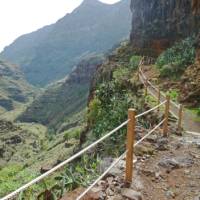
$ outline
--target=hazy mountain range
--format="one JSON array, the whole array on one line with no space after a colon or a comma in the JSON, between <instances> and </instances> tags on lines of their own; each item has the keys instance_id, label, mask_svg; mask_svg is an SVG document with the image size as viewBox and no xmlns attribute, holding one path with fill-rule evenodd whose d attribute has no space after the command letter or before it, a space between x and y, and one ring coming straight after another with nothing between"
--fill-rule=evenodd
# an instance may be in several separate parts
<instances>
[{"instance_id":1,"label":"hazy mountain range","mask_svg":"<svg viewBox=\"0 0 200 200\"><path fill-rule=\"evenodd\" d=\"M97 0L84 0L82 4L71 13L65 16L54 24L47 26L29 34L24 35L18 38L10 45L4 49L0 56L3 59L8 60L19 65L24 73L27 80L32 84L42 86L64 77L66 75L71 71L73 66L79 62L84 56L93 53L100 53L105 52L111 48L122 39L128 38L131 27L131 23L130 0L124 0L112 5L103 3Z\"/></svg>"}]
</instances>

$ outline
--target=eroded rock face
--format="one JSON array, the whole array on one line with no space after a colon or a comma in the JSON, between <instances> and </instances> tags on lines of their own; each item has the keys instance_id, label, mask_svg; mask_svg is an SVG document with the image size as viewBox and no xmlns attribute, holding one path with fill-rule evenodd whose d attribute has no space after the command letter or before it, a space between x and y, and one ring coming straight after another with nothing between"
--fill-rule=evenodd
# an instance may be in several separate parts
<instances>
[{"instance_id":1,"label":"eroded rock face","mask_svg":"<svg viewBox=\"0 0 200 200\"><path fill-rule=\"evenodd\" d=\"M196 6L200 7L199 6L199 1L191 0L159 0L161 1L153 0L131 0L131 9L133 14L132 19L132 25L131 40L133 45L142 48L151 48L158 54L172 44L177 40L184 38L193 34L194 33L198 33L200 25L200 12Z\"/></svg>"},{"instance_id":2,"label":"eroded rock face","mask_svg":"<svg viewBox=\"0 0 200 200\"><path fill-rule=\"evenodd\" d=\"M200 15L200 1L198 0L192 0L192 6L193 14L196 15Z\"/></svg>"},{"instance_id":3,"label":"eroded rock face","mask_svg":"<svg viewBox=\"0 0 200 200\"><path fill-rule=\"evenodd\" d=\"M193 15L198 16L200 15L200 1L198 0L193 0L192 3L192 5ZM197 65L200 65L200 31L197 37L196 44L196 61Z\"/></svg>"}]
</instances>

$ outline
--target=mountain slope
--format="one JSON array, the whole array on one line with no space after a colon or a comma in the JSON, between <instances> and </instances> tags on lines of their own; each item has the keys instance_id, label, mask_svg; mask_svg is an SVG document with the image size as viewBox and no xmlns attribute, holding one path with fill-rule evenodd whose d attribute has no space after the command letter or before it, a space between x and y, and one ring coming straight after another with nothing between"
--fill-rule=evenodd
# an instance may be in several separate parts
<instances>
[{"instance_id":1,"label":"mountain slope","mask_svg":"<svg viewBox=\"0 0 200 200\"><path fill-rule=\"evenodd\" d=\"M73 65L77 63L80 59L82 57L93 52L98 53L104 52L124 38L128 36L131 23L131 15L129 7L130 0L123 0L120 2L113 5L105 4L97 0L85 0L81 5L70 14L68 14L56 23L29 34L20 37L12 44L4 49L4 50L1 54L2 57L20 65L29 82L36 85L44 85L52 81L62 78L71 71Z\"/></svg>"},{"instance_id":2,"label":"mountain slope","mask_svg":"<svg viewBox=\"0 0 200 200\"><path fill-rule=\"evenodd\" d=\"M24 103L28 100L28 96L29 96L33 93L33 89L25 80L22 74L17 66L4 61L0 60L0 114L6 111L10 111L14 109L16 103Z\"/></svg>"},{"instance_id":3,"label":"mountain slope","mask_svg":"<svg viewBox=\"0 0 200 200\"><path fill-rule=\"evenodd\" d=\"M49 87L37 98L33 102L19 118L20 121L27 122L34 122L41 123L48 126L53 129L58 129L61 124L70 116L75 113L77 113L86 107L90 84L91 79L92 79L97 67L102 61L103 58L100 56L91 56L86 58L80 62L66 78L53 84L49 85Z\"/></svg>"}]
</instances>

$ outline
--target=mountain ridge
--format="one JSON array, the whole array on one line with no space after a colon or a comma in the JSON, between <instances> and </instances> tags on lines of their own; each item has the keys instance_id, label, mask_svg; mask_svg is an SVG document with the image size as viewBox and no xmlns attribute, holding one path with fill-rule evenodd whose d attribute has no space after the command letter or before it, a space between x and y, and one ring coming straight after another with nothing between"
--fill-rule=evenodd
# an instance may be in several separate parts
<instances>
[{"instance_id":1,"label":"mountain ridge","mask_svg":"<svg viewBox=\"0 0 200 200\"><path fill-rule=\"evenodd\" d=\"M86 0L77 8L71 13L66 15L55 23L47 26L29 34L24 35L15 40L12 44L6 47L0 55L3 59L9 60L20 65L22 70L25 74L27 80L31 83L35 85L43 86L53 81L61 79L71 71L72 67L76 64L86 55L93 53L104 53L114 45L128 36L130 31L131 19L131 13L129 7L130 0L123 0L114 4L107 4L97 1Z\"/></svg>"}]
</instances>

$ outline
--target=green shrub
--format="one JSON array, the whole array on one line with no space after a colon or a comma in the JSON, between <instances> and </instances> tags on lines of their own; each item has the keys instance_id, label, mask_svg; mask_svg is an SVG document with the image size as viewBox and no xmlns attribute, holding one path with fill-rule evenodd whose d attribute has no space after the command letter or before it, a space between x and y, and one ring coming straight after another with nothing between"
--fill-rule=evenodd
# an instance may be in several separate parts
<instances>
[{"instance_id":1,"label":"green shrub","mask_svg":"<svg viewBox=\"0 0 200 200\"><path fill-rule=\"evenodd\" d=\"M164 65L160 70L160 75L163 77L171 77L169 76L173 74L173 70L174 70L172 65L168 64L166 65Z\"/></svg>"},{"instance_id":2,"label":"green shrub","mask_svg":"<svg viewBox=\"0 0 200 200\"><path fill-rule=\"evenodd\" d=\"M89 124L91 125L89 126L93 126L93 124L95 124L99 117L101 110L101 101L96 97L90 102L89 107L89 111L87 116Z\"/></svg>"},{"instance_id":3,"label":"green shrub","mask_svg":"<svg viewBox=\"0 0 200 200\"><path fill-rule=\"evenodd\" d=\"M123 75L122 74L126 77L127 73L126 73L118 73L122 71L125 72L127 71L123 69L120 69L115 73L113 80L99 85L97 90L96 91L96 96L92 102L91 103L89 108L89 112L88 116L90 117L89 120L92 124L93 131L96 137L98 138L104 134L108 131L119 125L119 124L127 119L127 112L128 108L132 107L136 108L136 100L132 95L132 90L128 89L127 85L124 85L123 82L118 79L116 81L116 78L120 78L121 80L123 79ZM129 81L128 77L125 81ZM119 135L118 139L120 139L120 133ZM113 138L113 142L114 140L116 138ZM123 131L122 129L121 134ZM131 74L130 71L129 74Z\"/></svg>"},{"instance_id":4,"label":"green shrub","mask_svg":"<svg viewBox=\"0 0 200 200\"><path fill-rule=\"evenodd\" d=\"M125 67L121 67L119 68L113 72L113 77L115 82L119 84L121 84L130 78L131 74L129 69Z\"/></svg>"},{"instance_id":5,"label":"green shrub","mask_svg":"<svg viewBox=\"0 0 200 200\"><path fill-rule=\"evenodd\" d=\"M91 156L85 155L84 155L79 162L76 162L72 164L66 168L65 172L54 178L58 181L62 181L62 185L64 182L63 189L63 190L70 191L80 186L87 187L98 177L99 173L99 164L100 160L99 160L98 156L90 155Z\"/></svg>"},{"instance_id":6,"label":"green shrub","mask_svg":"<svg viewBox=\"0 0 200 200\"><path fill-rule=\"evenodd\" d=\"M80 128L76 128L65 132L63 137L65 141L66 140L67 141L71 139L77 139L77 141L80 137L81 128L80 130Z\"/></svg>"},{"instance_id":7,"label":"green shrub","mask_svg":"<svg viewBox=\"0 0 200 200\"><path fill-rule=\"evenodd\" d=\"M198 116L200 116L200 108L199 106L197 113Z\"/></svg>"},{"instance_id":8,"label":"green shrub","mask_svg":"<svg viewBox=\"0 0 200 200\"><path fill-rule=\"evenodd\" d=\"M173 77L176 76L176 77L182 73L186 68L188 66L194 63L195 59L195 49L194 45L195 41L194 37L189 37L181 42L177 43L171 48L168 49L159 56L156 62L157 67L160 69L161 75L161 76L165 76L164 77L173 75Z\"/></svg>"},{"instance_id":9,"label":"green shrub","mask_svg":"<svg viewBox=\"0 0 200 200\"><path fill-rule=\"evenodd\" d=\"M177 101L178 95L178 91L176 90L170 90L169 93L171 100L176 101Z\"/></svg>"},{"instance_id":10,"label":"green shrub","mask_svg":"<svg viewBox=\"0 0 200 200\"><path fill-rule=\"evenodd\" d=\"M75 129L77 130L72 131L70 135L71 138L74 138L78 140L79 138L80 140L80 134L81 130L79 129Z\"/></svg>"},{"instance_id":11,"label":"green shrub","mask_svg":"<svg viewBox=\"0 0 200 200\"><path fill-rule=\"evenodd\" d=\"M68 131L64 133L63 139L66 141L70 140L69 139L69 132Z\"/></svg>"},{"instance_id":12,"label":"green shrub","mask_svg":"<svg viewBox=\"0 0 200 200\"><path fill-rule=\"evenodd\" d=\"M140 56L132 56L130 60L130 65L133 70L136 70L137 69L139 64L142 57Z\"/></svg>"},{"instance_id":13,"label":"green shrub","mask_svg":"<svg viewBox=\"0 0 200 200\"><path fill-rule=\"evenodd\" d=\"M28 169L24 169L22 165L12 164L13 165L9 165L0 170L0 189L1 187L0 193L0 197L1 197L15 190L27 182L31 180L37 176L37 174L32 171Z\"/></svg>"}]
</instances>

